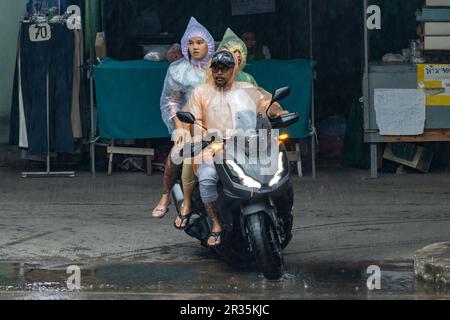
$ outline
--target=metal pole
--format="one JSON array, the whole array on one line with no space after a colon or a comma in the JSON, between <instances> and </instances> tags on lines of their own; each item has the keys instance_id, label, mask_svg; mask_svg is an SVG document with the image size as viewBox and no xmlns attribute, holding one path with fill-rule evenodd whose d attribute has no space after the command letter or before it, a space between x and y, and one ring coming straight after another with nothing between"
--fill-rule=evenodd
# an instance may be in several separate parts
<instances>
[{"instance_id":1,"label":"metal pole","mask_svg":"<svg viewBox=\"0 0 450 320\"><path fill-rule=\"evenodd\" d=\"M93 62L92 53L91 51L90 58L90 66L89 70L90 82L90 110L91 116L90 114L91 120L91 134L90 138L91 142L90 146L91 164L91 170L92 176L94 179L96 174L95 167L95 122L94 101L94 97L93 68Z\"/></svg>"},{"instance_id":2,"label":"metal pole","mask_svg":"<svg viewBox=\"0 0 450 320\"><path fill-rule=\"evenodd\" d=\"M369 31L366 24L367 24L368 15L367 11L368 7L368 0L364 0L364 19L363 23L364 31L364 75L363 86L366 90L363 90L364 94L364 111L368 116L371 98L370 85L369 72L370 50L370 44ZM378 145L372 142L370 150L370 155L371 169L370 178L378 178ZM369 128L364 124L364 130Z\"/></svg>"},{"instance_id":3,"label":"metal pole","mask_svg":"<svg viewBox=\"0 0 450 320\"><path fill-rule=\"evenodd\" d=\"M49 94L49 74L47 71L46 80L46 113L47 133L47 155L46 159L47 161L47 169L46 174L50 173L50 124L50 119Z\"/></svg>"},{"instance_id":4,"label":"metal pole","mask_svg":"<svg viewBox=\"0 0 450 320\"><path fill-rule=\"evenodd\" d=\"M364 0L364 22L363 20L364 28L364 51L365 69L365 73L368 74L369 70L369 38L368 29L366 24L368 16L367 13L368 4L368 0ZM367 83L368 85L368 81L367 79Z\"/></svg>"},{"instance_id":5,"label":"metal pole","mask_svg":"<svg viewBox=\"0 0 450 320\"><path fill-rule=\"evenodd\" d=\"M88 34L89 36L88 40L89 42L89 70L90 92L90 112L91 124L90 147L91 169L92 176L95 180L96 171L95 166L95 141L96 125L95 121L94 98L94 82L93 78L94 62L94 51L92 41L92 35L93 27L92 29L93 21L92 16L93 12L92 7L92 1L87 1L88 5L86 10L89 10L89 24L88 22L89 30Z\"/></svg>"},{"instance_id":6,"label":"metal pole","mask_svg":"<svg viewBox=\"0 0 450 320\"><path fill-rule=\"evenodd\" d=\"M104 0L101 0L101 7L100 11L101 17L101 27L102 27L101 31L103 32L105 31L104 16Z\"/></svg>"},{"instance_id":7,"label":"metal pole","mask_svg":"<svg viewBox=\"0 0 450 320\"><path fill-rule=\"evenodd\" d=\"M315 86L314 88L316 75L313 61L314 57L313 46L313 19L312 0L309 0L309 19L310 31L309 29L310 37L310 61L312 69L313 75L311 91L311 127L315 128ZM316 157L315 155L316 151L315 130L314 128L314 133L311 139L312 166L312 178L316 180Z\"/></svg>"}]
</instances>

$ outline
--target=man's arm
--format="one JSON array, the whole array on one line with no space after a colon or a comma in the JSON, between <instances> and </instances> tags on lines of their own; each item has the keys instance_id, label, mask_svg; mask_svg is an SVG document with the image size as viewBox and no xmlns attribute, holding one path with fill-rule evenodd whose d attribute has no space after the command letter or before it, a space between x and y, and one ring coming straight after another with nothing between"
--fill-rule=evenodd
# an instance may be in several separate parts
<instances>
[{"instance_id":1,"label":"man's arm","mask_svg":"<svg viewBox=\"0 0 450 320\"><path fill-rule=\"evenodd\" d=\"M268 106L272 98L271 94L261 88L258 88L261 103L260 104L260 109L258 112L262 113L265 115L269 107L268 117L270 118L277 117L281 115L289 113L288 111L284 110L278 102L273 103L272 106Z\"/></svg>"},{"instance_id":2,"label":"man's arm","mask_svg":"<svg viewBox=\"0 0 450 320\"><path fill-rule=\"evenodd\" d=\"M190 98L183 109L183 111L191 113L195 118L198 124L188 126L193 137L195 133L200 133L204 134L204 130L200 128L204 123L203 105L202 90L201 86L195 89L192 94Z\"/></svg>"}]
</instances>

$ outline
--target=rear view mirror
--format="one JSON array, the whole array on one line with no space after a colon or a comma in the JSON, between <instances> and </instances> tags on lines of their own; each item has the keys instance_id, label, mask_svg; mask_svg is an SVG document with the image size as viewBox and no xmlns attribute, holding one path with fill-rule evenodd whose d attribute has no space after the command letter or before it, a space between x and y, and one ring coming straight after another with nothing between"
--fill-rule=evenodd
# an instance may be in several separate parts
<instances>
[{"instance_id":1,"label":"rear view mirror","mask_svg":"<svg viewBox=\"0 0 450 320\"><path fill-rule=\"evenodd\" d=\"M283 87L285 88L280 88L276 90L273 94L272 98L271 105L275 102L277 102L289 96L291 91L290 87Z\"/></svg>"},{"instance_id":2,"label":"rear view mirror","mask_svg":"<svg viewBox=\"0 0 450 320\"><path fill-rule=\"evenodd\" d=\"M269 117L269 111L271 107L272 107L274 103L279 101L289 96L291 91L290 87L283 87L283 88L276 89L272 96L272 99L266 112L267 117Z\"/></svg>"}]
</instances>

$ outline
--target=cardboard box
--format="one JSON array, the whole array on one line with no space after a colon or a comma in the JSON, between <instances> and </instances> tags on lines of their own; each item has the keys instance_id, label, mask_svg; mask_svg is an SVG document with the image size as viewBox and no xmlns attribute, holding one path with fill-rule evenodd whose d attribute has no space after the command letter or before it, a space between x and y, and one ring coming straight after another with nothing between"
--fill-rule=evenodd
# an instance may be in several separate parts
<instances>
[{"instance_id":1,"label":"cardboard box","mask_svg":"<svg viewBox=\"0 0 450 320\"><path fill-rule=\"evenodd\" d=\"M433 157L433 152L423 147L410 143L394 143L390 144L387 144L383 157L385 159L390 160L409 167L416 169L425 173L429 171L430 167Z\"/></svg>"}]
</instances>

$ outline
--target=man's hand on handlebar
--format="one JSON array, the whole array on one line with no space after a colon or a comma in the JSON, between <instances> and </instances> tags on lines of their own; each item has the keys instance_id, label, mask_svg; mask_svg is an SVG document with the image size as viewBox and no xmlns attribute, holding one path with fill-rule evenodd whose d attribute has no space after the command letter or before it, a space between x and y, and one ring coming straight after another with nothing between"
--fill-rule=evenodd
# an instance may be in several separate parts
<instances>
[{"instance_id":1,"label":"man's hand on handlebar","mask_svg":"<svg viewBox=\"0 0 450 320\"><path fill-rule=\"evenodd\" d=\"M271 113L271 118L275 118L279 117L283 115L289 114L289 111L281 109L276 109L272 112Z\"/></svg>"}]
</instances>

